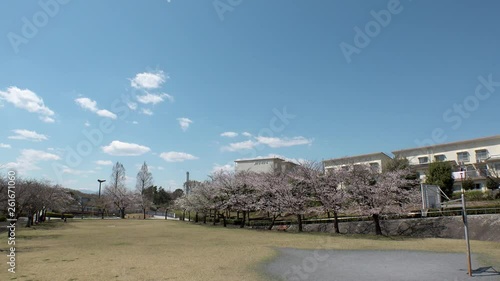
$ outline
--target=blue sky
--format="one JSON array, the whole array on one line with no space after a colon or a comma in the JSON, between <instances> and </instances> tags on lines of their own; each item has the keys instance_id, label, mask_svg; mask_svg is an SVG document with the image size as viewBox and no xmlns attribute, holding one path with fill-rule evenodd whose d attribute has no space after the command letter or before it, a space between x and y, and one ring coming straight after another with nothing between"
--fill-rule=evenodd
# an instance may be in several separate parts
<instances>
[{"instance_id":1,"label":"blue sky","mask_svg":"<svg viewBox=\"0 0 500 281\"><path fill-rule=\"evenodd\" d=\"M119 160L126 167L129 188L133 188L137 172L144 161L150 166L157 185L173 189L181 186L187 170L195 180L203 180L216 168L230 168L235 159L278 154L291 159L317 160L382 151L387 153L400 149L498 134L500 94L500 22L498 1L290 1L237 0L195 1L93 1L44 0L38 1L1 1L0 7L0 116L3 122L0 132L0 164L3 170L15 168L24 177L45 178L72 188L96 192L98 178L109 179L112 164Z\"/></svg>"}]
</instances>

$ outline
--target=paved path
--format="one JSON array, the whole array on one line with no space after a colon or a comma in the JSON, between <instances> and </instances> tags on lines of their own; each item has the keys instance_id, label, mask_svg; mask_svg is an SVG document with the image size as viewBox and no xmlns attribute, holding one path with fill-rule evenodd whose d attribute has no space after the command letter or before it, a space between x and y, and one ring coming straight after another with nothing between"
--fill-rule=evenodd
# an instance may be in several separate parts
<instances>
[{"instance_id":1,"label":"paved path","mask_svg":"<svg viewBox=\"0 0 500 281\"><path fill-rule=\"evenodd\" d=\"M436 253L413 251L355 251L279 249L278 257L264 266L265 272L274 280L297 281L301 280L322 281L424 281L461 281L465 280L486 281L500 281L500 273L489 267L481 267L473 255L472 267L475 271L472 278L467 275L466 254Z\"/></svg>"}]
</instances>

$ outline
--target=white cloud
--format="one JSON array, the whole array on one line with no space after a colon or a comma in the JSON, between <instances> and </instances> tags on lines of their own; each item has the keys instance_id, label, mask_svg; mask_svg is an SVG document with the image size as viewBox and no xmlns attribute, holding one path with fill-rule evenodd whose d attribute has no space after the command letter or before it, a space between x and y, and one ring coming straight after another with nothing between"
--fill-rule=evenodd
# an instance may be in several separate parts
<instances>
[{"instance_id":1,"label":"white cloud","mask_svg":"<svg viewBox=\"0 0 500 281\"><path fill-rule=\"evenodd\" d=\"M44 122L47 123L53 123L56 121L52 118L47 116L40 116L39 119Z\"/></svg>"},{"instance_id":2,"label":"white cloud","mask_svg":"<svg viewBox=\"0 0 500 281\"><path fill-rule=\"evenodd\" d=\"M95 171L91 170L80 170L72 169L67 166L62 166L61 168L61 172L65 174L77 175L82 176L86 176L86 175L95 173Z\"/></svg>"},{"instance_id":3,"label":"white cloud","mask_svg":"<svg viewBox=\"0 0 500 281\"><path fill-rule=\"evenodd\" d=\"M243 132L242 135L246 137L253 137L251 136L253 135L248 132Z\"/></svg>"},{"instance_id":4,"label":"white cloud","mask_svg":"<svg viewBox=\"0 0 500 281\"><path fill-rule=\"evenodd\" d=\"M85 127L90 127L91 125L87 120L84 124Z\"/></svg>"},{"instance_id":5,"label":"white cloud","mask_svg":"<svg viewBox=\"0 0 500 281\"><path fill-rule=\"evenodd\" d=\"M135 110L137 109L137 103L131 102L127 102L127 106L130 108L128 109Z\"/></svg>"},{"instance_id":6,"label":"white cloud","mask_svg":"<svg viewBox=\"0 0 500 281\"><path fill-rule=\"evenodd\" d=\"M292 146L303 145L308 145L312 144L313 140L301 136L297 137L289 138L266 137L265 137L260 136L256 137L256 138L259 143L267 145L272 148L288 147Z\"/></svg>"},{"instance_id":7,"label":"white cloud","mask_svg":"<svg viewBox=\"0 0 500 281\"><path fill-rule=\"evenodd\" d=\"M100 165L105 165L103 166L111 165L109 166L113 165L113 162L109 160L98 160L94 162L96 163L94 164Z\"/></svg>"},{"instance_id":8,"label":"white cloud","mask_svg":"<svg viewBox=\"0 0 500 281\"><path fill-rule=\"evenodd\" d=\"M214 165L212 169L212 173L219 172L219 171L223 171L230 172L235 170L235 168L234 163L229 163L224 165L214 164Z\"/></svg>"},{"instance_id":9,"label":"white cloud","mask_svg":"<svg viewBox=\"0 0 500 281\"><path fill-rule=\"evenodd\" d=\"M220 149L223 151L228 151L232 152L251 149L261 144L266 145L271 148L289 147L293 146L302 145L311 145L313 141L312 139L308 139L302 136L290 138L265 137L264 137L259 136L254 138L257 141L251 140L241 142L231 143L227 146L224 146Z\"/></svg>"},{"instance_id":10,"label":"white cloud","mask_svg":"<svg viewBox=\"0 0 500 281\"><path fill-rule=\"evenodd\" d=\"M233 138L238 136L238 133L234 132L225 132L223 133L219 136Z\"/></svg>"},{"instance_id":11,"label":"white cloud","mask_svg":"<svg viewBox=\"0 0 500 281\"><path fill-rule=\"evenodd\" d=\"M188 160L194 160L199 159L199 158L190 154L182 152L175 152L171 151L173 152L164 152L160 154L160 157L166 161L169 162L182 162Z\"/></svg>"},{"instance_id":12,"label":"white cloud","mask_svg":"<svg viewBox=\"0 0 500 281\"><path fill-rule=\"evenodd\" d=\"M160 87L164 83L166 78L164 73L162 72L164 71L158 71L156 72L145 72L136 74L136 76L132 79L131 80L131 86L138 89L155 89Z\"/></svg>"},{"instance_id":13,"label":"white cloud","mask_svg":"<svg viewBox=\"0 0 500 281\"><path fill-rule=\"evenodd\" d=\"M222 151L228 151L233 152L243 150L248 150L254 148L258 143L251 140L249 140L247 141L240 142L234 143L230 143L229 146L226 146L222 147Z\"/></svg>"},{"instance_id":14,"label":"white cloud","mask_svg":"<svg viewBox=\"0 0 500 281\"><path fill-rule=\"evenodd\" d=\"M84 109L86 109L92 112L96 112L98 110L97 106L97 102L92 100L88 98L78 98L74 101Z\"/></svg>"},{"instance_id":15,"label":"white cloud","mask_svg":"<svg viewBox=\"0 0 500 281\"><path fill-rule=\"evenodd\" d=\"M108 146L103 146L102 149L104 153L115 156L138 156L146 153L150 151L150 148L148 147L133 143L127 143L116 140L111 142Z\"/></svg>"},{"instance_id":16,"label":"white cloud","mask_svg":"<svg viewBox=\"0 0 500 281\"><path fill-rule=\"evenodd\" d=\"M8 144L0 143L0 148L5 148L10 149L11 147L12 146Z\"/></svg>"},{"instance_id":17,"label":"white cloud","mask_svg":"<svg viewBox=\"0 0 500 281\"><path fill-rule=\"evenodd\" d=\"M139 123L136 121L132 121L132 124L136 124L135 125Z\"/></svg>"},{"instance_id":18,"label":"white cloud","mask_svg":"<svg viewBox=\"0 0 500 281\"><path fill-rule=\"evenodd\" d=\"M6 164L5 167L18 170L18 172L24 172L34 170L39 170L40 168L36 164L42 161L59 160L60 158L59 156L54 154L43 151L31 149L25 149L21 151L21 155L16 158L16 162L11 162Z\"/></svg>"},{"instance_id":19,"label":"white cloud","mask_svg":"<svg viewBox=\"0 0 500 281\"><path fill-rule=\"evenodd\" d=\"M160 166L159 165L157 169L160 170L164 170L164 167Z\"/></svg>"},{"instance_id":20,"label":"white cloud","mask_svg":"<svg viewBox=\"0 0 500 281\"><path fill-rule=\"evenodd\" d=\"M153 115L153 111L149 109L143 108L141 111L142 113L149 116Z\"/></svg>"},{"instance_id":21,"label":"white cloud","mask_svg":"<svg viewBox=\"0 0 500 281\"><path fill-rule=\"evenodd\" d=\"M0 91L0 100L4 100L14 105L15 107L26 110L29 112L39 114L39 119L47 123L51 123L55 120L50 116L54 116L54 112L45 105L43 99L41 98L35 93L27 89L20 89L14 86L13 86L4 91Z\"/></svg>"},{"instance_id":22,"label":"white cloud","mask_svg":"<svg viewBox=\"0 0 500 281\"><path fill-rule=\"evenodd\" d=\"M117 115L107 110L103 109L99 110L95 113L99 116L108 118L115 119L117 118Z\"/></svg>"},{"instance_id":23,"label":"white cloud","mask_svg":"<svg viewBox=\"0 0 500 281\"><path fill-rule=\"evenodd\" d=\"M165 93L161 94L156 94L146 93L146 94L139 96L136 97L137 101L144 104L152 104L154 105L158 103L162 102L166 99L167 99L171 102L173 102L173 97L170 95Z\"/></svg>"},{"instance_id":24,"label":"white cloud","mask_svg":"<svg viewBox=\"0 0 500 281\"><path fill-rule=\"evenodd\" d=\"M99 116L108 118L115 119L117 118L116 114L113 113L108 110L104 109L99 109L97 106L97 102L92 100L88 98L82 97L83 98L79 98L75 99L75 101L78 105L84 109L85 109L97 114Z\"/></svg>"},{"instance_id":25,"label":"white cloud","mask_svg":"<svg viewBox=\"0 0 500 281\"><path fill-rule=\"evenodd\" d=\"M189 128L190 124L194 122L193 121L187 118L182 117L184 118L179 118L177 119L182 130L185 131Z\"/></svg>"},{"instance_id":26,"label":"white cloud","mask_svg":"<svg viewBox=\"0 0 500 281\"><path fill-rule=\"evenodd\" d=\"M10 136L7 138L12 139L21 140L40 141L48 140L48 138L46 135L40 134L34 131L32 131L21 129L17 129L12 131L17 135Z\"/></svg>"}]
</instances>

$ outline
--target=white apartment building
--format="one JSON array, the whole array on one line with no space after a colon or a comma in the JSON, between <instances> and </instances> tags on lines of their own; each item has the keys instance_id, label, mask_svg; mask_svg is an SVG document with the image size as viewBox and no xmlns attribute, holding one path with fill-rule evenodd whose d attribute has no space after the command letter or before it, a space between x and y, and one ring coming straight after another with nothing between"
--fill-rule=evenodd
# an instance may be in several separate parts
<instances>
[{"instance_id":1,"label":"white apartment building","mask_svg":"<svg viewBox=\"0 0 500 281\"><path fill-rule=\"evenodd\" d=\"M380 171L378 172L382 172L383 168L392 158L386 154L382 152L368 154L353 156L330 159L323 161L324 168L326 172L348 165L358 165L365 164L374 167Z\"/></svg>"},{"instance_id":2,"label":"white apartment building","mask_svg":"<svg viewBox=\"0 0 500 281\"><path fill-rule=\"evenodd\" d=\"M246 171L259 173L272 172L284 172L288 171L298 165L290 161L287 161L281 158L274 157L272 158L266 158L244 159L235 161L235 171L237 172Z\"/></svg>"},{"instance_id":3,"label":"white apartment building","mask_svg":"<svg viewBox=\"0 0 500 281\"><path fill-rule=\"evenodd\" d=\"M452 164L454 171L453 176L455 179L455 184L454 191L461 191L461 181L467 178L472 179L476 185L475 189L486 191L486 180L488 176L496 177L500 176L500 135L494 136L434 145L430 146L398 150L392 153L397 157L404 157L408 159L410 163L420 173L422 181L425 181L425 174L430 163L438 161L446 161Z\"/></svg>"}]
</instances>

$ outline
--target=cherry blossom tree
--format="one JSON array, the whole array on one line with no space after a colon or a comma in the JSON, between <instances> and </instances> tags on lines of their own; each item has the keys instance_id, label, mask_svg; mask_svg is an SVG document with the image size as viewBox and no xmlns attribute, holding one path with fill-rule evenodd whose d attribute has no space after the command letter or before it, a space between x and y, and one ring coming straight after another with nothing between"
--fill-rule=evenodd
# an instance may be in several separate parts
<instances>
[{"instance_id":1,"label":"cherry blossom tree","mask_svg":"<svg viewBox=\"0 0 500 281\"><path fill-rule=\"evenodd\" d=\"M312 195L313 191L311 181L307 178L309 177L307 163L305 163L296 167L288 173L288 182L283 188L277 196L277 198L283 206L283 211L296 216L298 223L298 231L302 233L303 229L302 218L309 210L313 201Z\"/></svg>"},{"instance_id":2,"label":"cherry blossom tree","mask_svg":"<svg viewBox=\"0 0 500 281\"><path fill-rule=\"evenodd\" d=\"M256 186L258 190L258 200L256 205L259 210L269 213L272 217L271 223L267 229L271 230L277 218L283 214L287 208L287 201L283 200L283 196L287 196L289 194L291 186L289 182L289 178L287 174L283 173L268 172L261 174L257 177Z\"/></svg>"},{"instance_id":3,"label":"cherry blossom tree","mask_svg":"<svg viewBox=\"0 0 500 281\"><path fill-rule=\"evenodd\" d=\"M312 191L312 196L314 201L320 205L310 209L318 213L327 213L329 218L332 212L334 216L334 225L335 233L340 233L338 222L338 213L346 208L346 205L348 201L348 193L343 189L341 184L344 177L345 172L342 168L325 173L321 163L313 162L306 162L297 168L296 173L296 177L299 177Z\"/></svg>"},{"instance_id":4,"label":"cherry blossom tree","mask_svg":"<svg viewBox=\"0 0 500 281\"><path fill-rule=\"evenodd\" d=\"M380 224L380 216L386 214L400 213L404 211L407 205L417 202L419 197L419 191L409 187L415 187L415 180L408 179L412 172L408 169L397 170L391 171L381 174L375 169L367 165L350 165L347 169L341 184L345 187L348 194L353 203L352 207L362 215L372 216L375 226L375 231L377 235L382 235L382 230Z\"/></svg>"}]
</instances>

